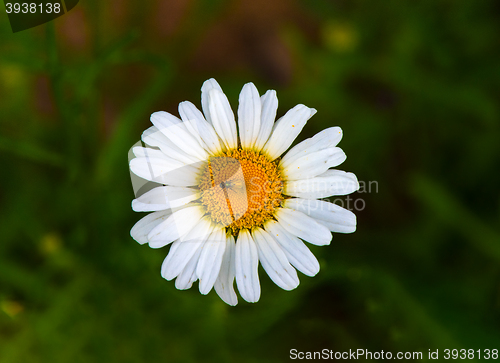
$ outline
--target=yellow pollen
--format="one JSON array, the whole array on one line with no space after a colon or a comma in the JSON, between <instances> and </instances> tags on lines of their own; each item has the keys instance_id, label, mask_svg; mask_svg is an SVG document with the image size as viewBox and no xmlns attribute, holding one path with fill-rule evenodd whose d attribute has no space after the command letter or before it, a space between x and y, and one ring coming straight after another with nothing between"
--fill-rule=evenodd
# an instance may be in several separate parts
<instances>
[{"instance_id":1,"label":"yellow pollen","mask_svg":"<svg viewBox=\"0 0 500 363\"><path fill-rule=\"evenodd\" d=\"M201 191L201 202L212 221L228 228L233 235L237 235L240 229L249 229L262 224L273 217L275 209L280 205L283 199L282 192L282 179L276 163L269 160L266 156L251 150L234 149L225 152L218 156L211 157L201 171L199 187Z\"/></svg>"}]
</instances>

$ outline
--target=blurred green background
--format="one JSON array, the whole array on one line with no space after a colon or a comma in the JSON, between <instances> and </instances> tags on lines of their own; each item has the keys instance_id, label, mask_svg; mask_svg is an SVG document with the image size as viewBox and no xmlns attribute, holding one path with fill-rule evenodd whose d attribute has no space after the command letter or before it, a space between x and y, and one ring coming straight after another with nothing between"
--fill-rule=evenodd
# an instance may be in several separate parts
<instances>
[{"instance_id":1,"label":"blurred green background","mask_svg":"<svg viewBox=\"0 0 500 363\"><path fill-rule=\"evenodd\" d=\"M81 1L70 13L48 24L13 34L5 14L0 17L0 363L117 362L287 362L290 349L302 351L363 349L394 352L463 349L500 348L500 171L500 5L499 1L439 0L404 1L336 0L255 0ZM136 243L128 234L132 225L143 216L130 210L133 197L126 154L149 124L149 114L162 109L176 114L178 101L190 100L199 106L201 84L206 78L216 77L236 110L239 89L252 80L260 90L277 89L281 115L299 102L318 110L301 135L302 140L333 124L343 127L344 137L340 145L349 157L340 169L354 172L367 188L351 196L357 200L358 230L353 234L336 234L330 247L311 246L322 267L315 279L301 275L301 285L288 293L275 286L261 269L262 296L258 304L248 304L240 298L238 307L229 307L212 291L207 297L199 294L197 286L182 292L160 277L160 265L169 248L154 250Z\"/></svg>"}]
</instances>

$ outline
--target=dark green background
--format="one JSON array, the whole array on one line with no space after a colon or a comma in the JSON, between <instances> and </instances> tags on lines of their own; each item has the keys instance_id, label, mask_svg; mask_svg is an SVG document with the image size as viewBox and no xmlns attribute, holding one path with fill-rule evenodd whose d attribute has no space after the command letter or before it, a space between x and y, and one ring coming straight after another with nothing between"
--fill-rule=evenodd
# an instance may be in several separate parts
<instances>
[{"instance_id":1,"label":"dark green background","mask_svg":"<svg viewBox=\"0 0 500 363\"><path fill-rule=\"evenodd\" d=\"M5 13L0 19L0 363L63 362L280 362L288 359L290 349L341 351L360 348L376 351L423 351L450 348L500 348L500 196L498 190L500 183L500 4L496 1L443 0L229 1L82 1L72 11L50 23L13 35ZM133 241L128 232L142 214L132 212L130 205L133 195L127 163L127 151L149 125L149 114L160 109L176 113L177 103L186 99L199 103L201 82L213 76L219 81L235 109L240 88L250 80L262 91L276 88L280 103L279 116L299 102L318 110L301 135L302 139L330 126L341 125L345 135L340 145L349 157L341 169L354 172L362 182L377 181L379 190L352 195L365 201L367 207L358 212L358 230L353 234L336 234L330 246L310 248L320 260L321 271L314 279L301 275L301 286L289 293L279 289L261 270L262 298L256 305L241 301L237 307L226 306L213 291L207 296L200 295L196 287L182 292L160 277L160 265L169 248L154 250Z\"/></svg>"}]
</instances>

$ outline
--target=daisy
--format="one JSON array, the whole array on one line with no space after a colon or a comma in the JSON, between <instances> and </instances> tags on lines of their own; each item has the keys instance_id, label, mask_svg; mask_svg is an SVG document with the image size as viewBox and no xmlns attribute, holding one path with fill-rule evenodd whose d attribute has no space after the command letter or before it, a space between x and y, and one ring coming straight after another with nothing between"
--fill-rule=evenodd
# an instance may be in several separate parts
<instances>
[{"instance_id":1,"label":"daisy","mask_svg":"<svg viewBox=\"0 0 500 363\"><path fill-rule=\"evenodd\" d=\"M252 82L245 85L240 93L237 122L229 103L219 84L212 78L202 85L201 101L203 113L188 101L179 104L180 119L166 112L156 112L151 115L152 126L142 134L142 141L148 147L134 147L130 168L135 175L154 183L155 187L132 201L133 211L150 212L131 229L131 236L138 242L157 249L172 243L170 250L161 267L161 275L168 280L176 278L175 285L178 289L188 289L198 279L200 292L207 295L213 288L228 305L236 305L238 300L234 288L234 280L242 298L249 302L256 302L260 299L259 262L274 283L286 290L292 290L300 284L296 269L309 277L319 273L319 263L303 241L316 245L328 245L332 238L331 232L350 233L356 230L356 218L353 213L334 204L318 199L336 195L346 195L357 190L359 186L356 175L333 168L345 161L347 155L337 146L343 134L339 127L328 128L294 146L283 156L316 110L299 104L275 122L278 104L276 92L270 89L261 97Z\"/></svg>"}]
</instances>

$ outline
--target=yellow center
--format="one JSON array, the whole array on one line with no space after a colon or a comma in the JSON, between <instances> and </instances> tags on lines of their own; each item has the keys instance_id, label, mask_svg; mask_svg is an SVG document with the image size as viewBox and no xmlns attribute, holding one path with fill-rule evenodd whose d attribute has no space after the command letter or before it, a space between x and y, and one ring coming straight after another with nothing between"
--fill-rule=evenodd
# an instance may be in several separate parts
<instances>
[{"instance_id":1,"label":"yellow center","mask_svg":"<svg viewBox=\"0 0 500 363\"><path fill-rule=\"evenodd\" d=\"M202 169L199 187L201 191L201 201L213 222L228 227L233 235L237 234L240 229L249 228L261 225L266 221L272 218L275 208L279 206L282 200L282 179L276 164L260 153L249 150L234 149L225 152L219 156L211 157Z\"/></svg>"}]
</instances>

